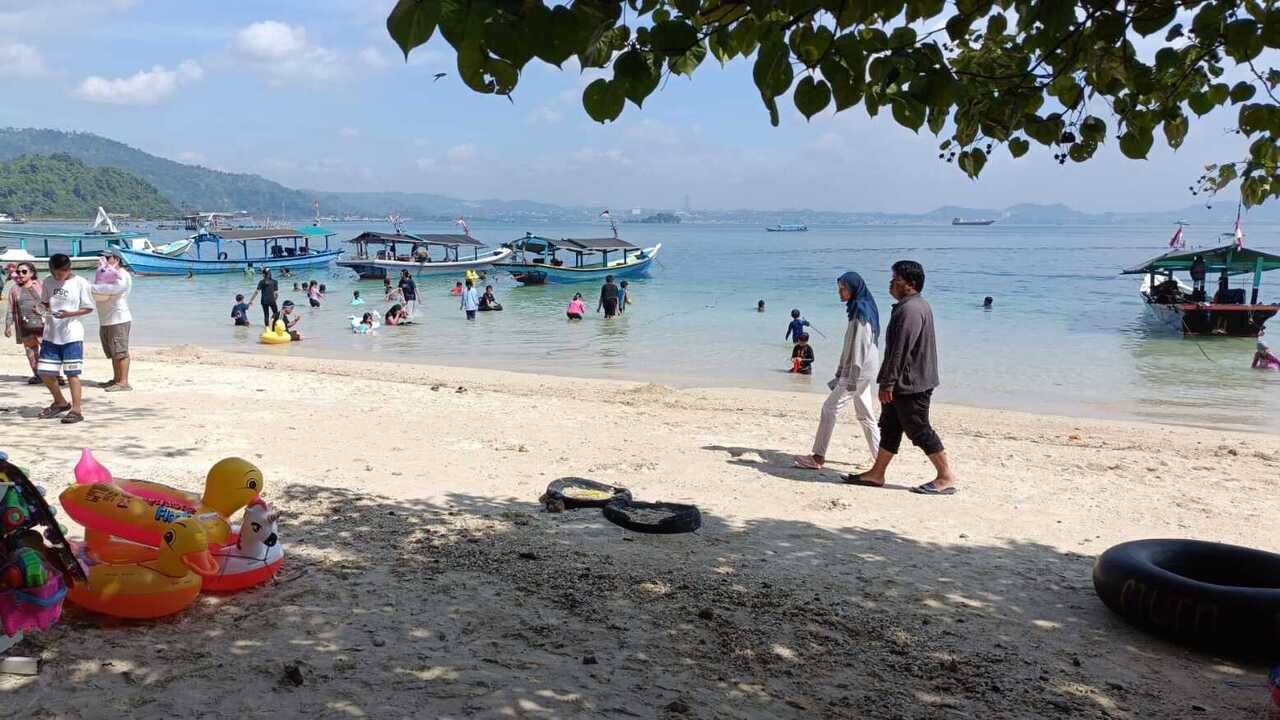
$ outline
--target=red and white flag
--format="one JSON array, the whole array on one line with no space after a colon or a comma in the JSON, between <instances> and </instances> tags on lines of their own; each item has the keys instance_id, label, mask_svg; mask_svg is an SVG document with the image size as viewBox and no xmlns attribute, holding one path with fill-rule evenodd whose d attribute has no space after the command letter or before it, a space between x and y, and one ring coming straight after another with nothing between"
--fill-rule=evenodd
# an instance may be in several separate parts
<instances>
[{"instance_id":1,"label":"red and white flag","mask_svg":"<svg viewBox=\"0 0 1280 720\"><path fill-rule=\"evenodd\" d=\"M1244 248L1244 242L1245 238L1241 222L1241 212L1239 207L1234 228L1235 246L1236 250L1240 250Z\"/></svg>"},{"instance_id":2,"label":"red and white flag","mask_svg":"<svg viewBox=\"0 0 1280 720\"><path fill-rule=\"evenodd\" d=\"M611 219L610 211L606 208L600 213L600 217L607 219Z\"/></svg>"},{"instance_id":3,"label":"red and white flag","mask_svg":"<svg viewBox=\"0 0 1280 720\"><path fill-rule=\"evenodd\" d=\"M1179 248L1183 247L1183 227L1179 226L1169 242L1168 246L1171 248Z\"/></svg>"},{"instance_id":4,"label":"red and white flag","mask_svg":"<svg viewBox=\"0 0 1280 720\"><path fill-rule=\"evenodd\" d=\"M464 218L460 216L456 221L456 224L462 227L464 235L468 237L471 235L469 227Z\"/></svg>"}]
</instances>

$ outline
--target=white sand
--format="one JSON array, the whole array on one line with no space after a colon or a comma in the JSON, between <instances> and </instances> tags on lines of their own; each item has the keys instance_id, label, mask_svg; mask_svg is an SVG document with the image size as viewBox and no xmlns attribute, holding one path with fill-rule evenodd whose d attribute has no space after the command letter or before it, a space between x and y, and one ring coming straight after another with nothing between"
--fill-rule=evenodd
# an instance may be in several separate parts
<instances>
[{"instance_id":1,"label":"white sand","mask_svg":"<svg viewBox=\"0 0 1280 720\"><path fill-rule=\"evenodd\" d=\"M139 352L132 393L87 392L86 422L72 427L33 419L48 395L21 383L25 363L11 344L0 355L0 446L54 494L68 484L80 447L89 445L118 476L145 478L198 490L208 467L223 455L242 455L259 464L268 479L265 496L283 510L288 559L278 583L234 596L203 596L193 609L158 623L113 623L71 608L56 629L33 635L19 648L45 658L37 678L0 677L0 717L156 717L207 711L209 717L587 717L809 718L1268 717L1265 689L1230 689L1223 681L1263 682L1264 668L1215 659L1149 637L1114 618L1095 597L1089 577L1094 556L1116 542L1143 537L1192 537L1280 550L1275 486L1280 472L1280 437L939 406L934 418L962 481L958 496L930 499L901 491L930 477L927 462L914 448L903 450L887 491L836 484L837 473L864 466L863 440L851 416L837 431L830 472L791 469L790 454L809 449L821 396L740 390L678 391L656 386L414 366L236 355L183 348ZM535 502L550 479L577 475L629 487L638 499L696 502L706 521L698 534L660 537L628 534L589 510L548 515ZM106 378L106 362L90 360L88 377ZM301 687L284 677L297 664Z\"/></svg>"}]
</instances>

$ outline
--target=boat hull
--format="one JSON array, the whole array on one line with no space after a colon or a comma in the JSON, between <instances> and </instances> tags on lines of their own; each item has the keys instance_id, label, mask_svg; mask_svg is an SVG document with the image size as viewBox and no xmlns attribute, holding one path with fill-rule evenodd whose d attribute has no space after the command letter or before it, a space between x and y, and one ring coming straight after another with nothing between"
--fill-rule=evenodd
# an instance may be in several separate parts
<instances>
[{"instance_id":1,"label":"boat hull","mask_svg":"<svg viewBox=\"0 0 1280 720\"><path fill-rule=\"evenodd\" d=\"M1181 302L1177 301L1160 301L1154 296L1151 279L1147 276L1139 287L1140 295L1156 323L1187 336L1259 337L1263 332L1265 323L1280 311L1280 306ZM1191 289L1179 282L1179 289L1184 297L1190 295Z\"/></svg>"},{"instance_id":2,"label":"boat hull","mask_svg":"<svg viewBox=\"0 0 1280 720\"><path fill-rule=\"evenodd\" d=\"M250 263L258 271L267 268L274 270L287 268L291 270L326 267L340 256L340 250L281 257L237 259L198 259L187 257L172 257L155 253L121 248L116 248L131 270L140 275L185 275L189 272L198 275L243 272Z\"/></svg>"},{"instance_id":3,"label":"boat hull","mask_svg":"<svg viewBox=\"0 0 1280 720\"><path fill-rule=\"evenodd\" d=\"M450 275L458 275L470 270L487 269L510 258L513 252L507 247L472 260L444 262L420 262L392 260L362 259L347 258L338 261L337 265L354 271L363 279L381 279L398 277L401 271L408 270L415 277Z\"/></svg>"},{"instance_id":4,"label":"boat hull","mask_svg":"<svg viewBox=\"0 0 1280 720\"><path fill-rule=\"evenodd\" d=\"M624 264L598 265L579 268L531 263L494 263L494 268L508 272L520 283L528 285L553 284L566 284L601 281L610 275L616 278L643 277L648 275L650 267L661 247L661 243L643 251L646 257L638 260L633 259Z\"/></svg>"},{"instance_id":5,"label":"boat hull","mask_svg":"<svg viewBox=\"0 0 1280 720\"><path fill-rule=\"evenodd\" d=\"M13 249L0 253L0 264L6 264L12 262L31 262L36 265L38 271L43 272L48 271L48 258L35 256L21 249ZM99 261L99 254L76 256L71 257L71 269L77 271L82 270L97 269Z\"/></svg>"}]
</instances>

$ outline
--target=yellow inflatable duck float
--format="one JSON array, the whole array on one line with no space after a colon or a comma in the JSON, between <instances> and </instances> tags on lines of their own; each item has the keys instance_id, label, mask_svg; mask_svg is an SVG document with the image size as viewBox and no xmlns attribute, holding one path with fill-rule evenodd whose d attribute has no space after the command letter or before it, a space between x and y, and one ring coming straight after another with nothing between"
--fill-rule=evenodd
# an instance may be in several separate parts
<instances>
[{"instance_id":1,"label":"yellow inflatable duck float","mask_svg":"<svg viewBox=\"0 0 1280 720\"><path fill-rule=\"evenodd\" d=\"M182 611L194 603L201 589L203 576L217 575L218 566L208 549L209 541L200 524L187 520L179 520L167 525L163 532L157 558L139 563L115 564L97 561L89 554L81 553L82 560L88 567L88 582L75 584L68 592L68 600L89 610L111 616L130 619L146 619L162 617Z\"/></svg>"},{"instance_id":2,"label":"yellow inflatable duck float","mask_svg":"<svg viewBox=\"0 0 1280 720\"><path fill-rule=\"evenodd\" d=\"M292 338L287 329L284 322L280 320L276 320L271 329L263 331L259 337L260 343L265 344L283 344L291 342Z\"/></svg>"},{"instance_id":3,"label":"yellow inflatable duck float","mask_svg":"<svg viewBox=\"0 0 1280 720\"><path fill-rule=\"evenodd\" d=\"M94 460L90 451L85 450L76 468L77 483L60 493L60 501L69 516L86 528L86 544L91 547L103 544L109 535L157 548L169 523L183 518L198 524L209 542L216 547L229 543L231 516L257 499L263 488L264 480L261 471L249 461L235 457L219 460L208 472L203 494L197 495L162 484L139 480L113 480L109 471Z\"/></svg>"}]
</instances>

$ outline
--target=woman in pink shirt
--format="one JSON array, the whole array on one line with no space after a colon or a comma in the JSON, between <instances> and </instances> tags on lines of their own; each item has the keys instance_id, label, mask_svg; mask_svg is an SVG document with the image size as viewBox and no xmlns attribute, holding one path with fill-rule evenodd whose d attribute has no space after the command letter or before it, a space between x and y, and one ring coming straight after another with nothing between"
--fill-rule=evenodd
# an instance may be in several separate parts
<instances>
[{"instance_id":1,"label":"woman in pink shirt","mask_svg":"<svg viewBox=\"0 0 1280 720\"><path fill-rule=\"evenodd\" d=\"M1274 353L1270 352L1269 346L1263 340L1257 340L1257 347L1251 368L1257 369L1274 370L1280 370L1280 360Z\"/></svg>"},{"instance_id":2,"label":"woman in pink shirt","mask_svg":"<svg viewBox=\"0 0 1280 720\"><path fill-rule=\"evenodd\" d=\"M585 312L585 306L580 293L575 293L568 306L566 314L569 320L581 320Z\"/></svg>"}]
</instances>

